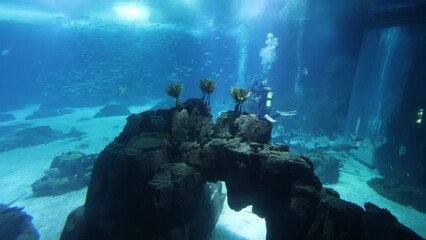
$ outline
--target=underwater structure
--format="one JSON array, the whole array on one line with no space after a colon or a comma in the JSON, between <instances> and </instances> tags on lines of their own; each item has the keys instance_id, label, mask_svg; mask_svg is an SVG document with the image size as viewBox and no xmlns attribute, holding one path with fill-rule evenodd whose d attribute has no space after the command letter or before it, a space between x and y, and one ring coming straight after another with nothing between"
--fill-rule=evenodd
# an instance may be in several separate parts
<instances>
[{"instance_id":1,"label":"underwater structure","mask_svg":"<svg viewBox=\"0 0 426 240\"><path fill-rule=\"evenodd\" d=\"M377 146L371 159L362 159L367 163L379 169L384 176L398 179L405 184L416 187L426 188L426 127L423 114L426 107L426 83L423 78L426 73L424 66L426 46L425 42L426 24L426 5L419 5L405 6L378 12L370 17L361 49L348 112L345 133L347 138L371 139Z\"/></svg>"},{"instance_id":2,"label":"underwater structure","mask_svg":"<svg viewBox=\"0 0 426 240\"><path fill-rule=\"evenodd\" d=\"M232 111L221 114L213 125L210 108L198 99L190 99L181 105L167 110L148 111L130 116L123 130L99 155L94 165L85 205L70 213L61 236L61 240L76 239L205 239L213 229L222 209L224 195L221 181L226 182L229 206L238 211L248 205L253 205L253 213L266 219L267 240L287 239L423 239L400 223L390 212L371 203L365 203L365 210L356 204L340 199L339 194L332 189L324 187L314 173L312 162L307 158L290 153L287 146L269 144L272 124L253 115L236 113Z\"/></svg>"}]
</instances>

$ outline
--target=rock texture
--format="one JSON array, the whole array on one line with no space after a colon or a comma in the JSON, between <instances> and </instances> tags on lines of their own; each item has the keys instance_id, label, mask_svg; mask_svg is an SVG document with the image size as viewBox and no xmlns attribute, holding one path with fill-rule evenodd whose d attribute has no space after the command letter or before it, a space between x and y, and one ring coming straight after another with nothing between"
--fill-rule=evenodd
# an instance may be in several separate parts
<instances>
[{"instance_id":1,"label":"rock texture","mask_svg":"<svg viewBox=\"0 0 426 240\"><path fill-rule=\"evenodd\" d=\"M426 189L421 188L413 186L409 186L402 181L398 179L392 178L374 178L368 181L368 185L381 195L386 198L399 203L403 205L409 205L419 211L426 213Z\"/></svg>"},{"instance_id":2,"label":"rock texture","mask_svg":"<svg viewBox=\"0 0 426 240\"><path fill-rule=\"evenodd\" d=\"M224 113L213 126L209 109L199 100L191 99L177 109L150 111L130 116L123 132L101 152L94 166L85 206L76 210L70 216L62 234L62 239L206 239L213 228L221 212L224 197L220 182L213 184L207 182L225 181L228 189L228 203L232 209L239 210L248 205L253 205L253 212L266 220L267 240L284 239L296 240L303 239L421 239L415 233L401 225L390 213L371 204L366 205L366 210L352 203L340 199L338 193L331 189L324 188L314 173L314 166L310 160L290 153L287 146L268 145L272 125L251 115L236 115L232 112ZM385 224L386 230L382 228L380 224Z\"/></svg>"},{"instance_id":3,"label":"rock texture","mask_svg":"<svg viewBox=\"0 0 426 240\"><path fill-rule=\"evenodd\" d=\"M39 196L52 195L59 195L71 191L81 189L89 184L93 164L97 156L96 154L87 155L81 152L74 151L72 152L68 152L54 158L51 164L50 169L46 171L44 176L32 184L31 186L34 193Z\"/></svg>"},{"instance_id":4,"label":"rock texture","mask_svg":"<svg viewBox=\"0 0 426 240\"><path fill-rule=\"evenodd\" d=\"M326 151L314 149L302 154L309 158L313 162L315 169L315 174L318 176L322 183L327 184L333 184L338 182L339 174L339 169L341 166L340 160L327 153Z\"/></svg>"}]
</instances>

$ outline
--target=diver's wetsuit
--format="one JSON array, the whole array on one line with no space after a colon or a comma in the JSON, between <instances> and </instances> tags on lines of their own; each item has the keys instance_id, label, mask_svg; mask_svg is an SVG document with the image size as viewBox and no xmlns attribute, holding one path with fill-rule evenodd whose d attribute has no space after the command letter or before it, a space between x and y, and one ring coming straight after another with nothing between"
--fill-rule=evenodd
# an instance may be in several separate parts
<instances>
[{"instance_id":1,"label":"diver's wetsuit","mask_svg":"<svg viewBox=\"0 0 426 240\"><path fill-rule=\"evenodd\" d=\"M269 108L267 105L268 93L271 92L271 89L261 82L256 80L251 89L251 91L253 95L252 110L258 117L259 118L263 118L266 114L270 114L271 109L270 105Z\"/></svg>"}]
</instances>

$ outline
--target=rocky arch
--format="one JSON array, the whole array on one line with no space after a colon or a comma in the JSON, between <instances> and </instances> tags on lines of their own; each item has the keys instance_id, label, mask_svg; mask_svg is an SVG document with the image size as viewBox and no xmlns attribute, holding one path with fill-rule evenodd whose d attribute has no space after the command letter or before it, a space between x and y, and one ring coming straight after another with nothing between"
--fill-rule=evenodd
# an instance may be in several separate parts
<instances>
[{"instance_id":1,"label":"rocky arch","mask_svg":"<svg viewBox=\"0 0 426 240\"><path fill-rule=\"evenodd\" d=\"M60 239L205 239L213 229L221 212L225 197L220 184L210 182L225 181L228 189L228 203L232 209L239 210L248 205L253 205L253 213L265 218L268 240L287 239L422 239L412 231L399 223L396 218L387 211L367 203L364 209L352 203L342 200L334 190L323 187L313 171L313 165L309 159L290 153L287 147L268 144L272 127L270 123L249 115L236 116L233 112L223 113L213 125L209 108L198 99L190 99L177 109L151 111L129 116L127 123L120 135L101 152L94 166L85 205L69 215Z\"/></svg>"}]
</instances>

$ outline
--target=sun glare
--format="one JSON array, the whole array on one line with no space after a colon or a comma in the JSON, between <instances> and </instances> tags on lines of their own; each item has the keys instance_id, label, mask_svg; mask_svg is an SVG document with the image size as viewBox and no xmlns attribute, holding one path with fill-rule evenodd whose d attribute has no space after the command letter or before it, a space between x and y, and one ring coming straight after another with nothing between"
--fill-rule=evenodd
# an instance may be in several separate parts
<instances>
[{"instance_id":1,"label":"sun glare","mask_svg":"<svg viewBox=\"0 0 426 240\"><path fill-rule=\"evenodd\" d=\"M148 7L142 5L132 4L118 4L114 6L114 10L119 20L127 22L147 23L149 22L150 14Z\"/></svg>"},{"instance_id":2,"label":"sun glare","mask_svg":"<svg viewBox=\"0 0 426 240\"><path fill-rule=\"evenodd\" d=\"M240 5L239 6L239 10L240 18L245 19L253 19L260 16L262 14L263 14L267 5L267 0L245 0L247 1L242 1Z\"/></svg>"}]
</instances>

